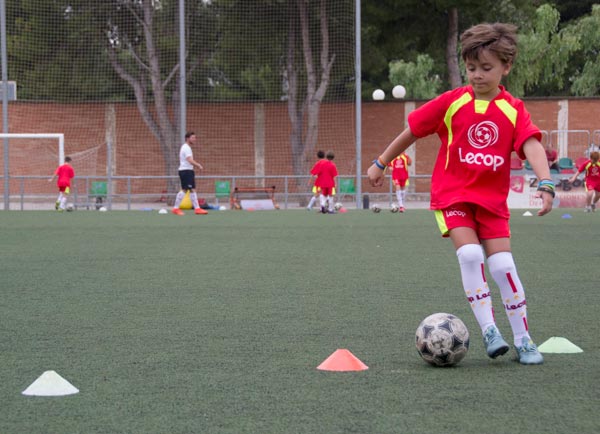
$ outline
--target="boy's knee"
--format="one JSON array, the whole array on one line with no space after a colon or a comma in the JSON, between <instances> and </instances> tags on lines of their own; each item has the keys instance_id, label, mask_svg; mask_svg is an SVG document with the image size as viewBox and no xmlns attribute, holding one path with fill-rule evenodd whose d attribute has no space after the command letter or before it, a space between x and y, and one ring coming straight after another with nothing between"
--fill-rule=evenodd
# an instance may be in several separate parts
<instances>
[{"instance_id":1,"label":"boy's knee","mask_svg":"<svg viewBox=\"0 0 600 434\"><path fill-rule=\"evenodd\" d=\"M460 264L473 263L482 263L484 260L484 256L483 251L481 245L477 244L467 244L460 247L456 252Z\"/></svg>"}]
</instances>

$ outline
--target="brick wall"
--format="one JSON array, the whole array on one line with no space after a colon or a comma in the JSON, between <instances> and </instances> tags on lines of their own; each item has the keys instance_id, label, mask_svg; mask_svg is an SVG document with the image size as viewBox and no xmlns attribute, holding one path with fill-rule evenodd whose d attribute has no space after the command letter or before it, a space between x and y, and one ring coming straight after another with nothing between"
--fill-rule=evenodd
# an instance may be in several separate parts
<instances>
[{"instance_id":1,"label":"brick wall","mask_svg":"<svg viewBox=\"0 0 600 434\"><path fill-rule=\"evenodd\" d=\"M199 134L200 144L195 156L205 167L204 175L255 175L254 146L257 121L255 104L247 103L213 103L209 104L190 104L188 111L188 126ZM106 119L107 105L103 103L69 104L22 102L18 101L9 104L10 132L37 133L64 132L67 155L99 145L97 175L106 174ZM139 115L136 105L131 103L115 103L114 107L116 116L116 174L121 175L165 175L164 160L157 140L149 131ZM534 122L543 130L567 129L592 131L600 129L600 98L563 100L558 98L525 100ZM362 105L362 168L363 174L370 162L404 127L406 101L367 102ZM356 170L354 116L354 104L326 104L322 105L318 148L335 150L339 173L353 175ZM286 103L265 103L261 107L264 111L264 170L266 175L293 174L289 142L290 130ZM436 137L429 137L418 141L415 152L416 174L430 174L438 148ZM37 144L25 141L11 142L10 155L11 175L27 172L28 162L36 151ZM416 182L418 190L427 190L426 184ZM313 154L307 156L307 165L312 164ZM55 167L48 167L45 173L50 174ZM416 108L425 102L415 101Z\"/></svg>"}]
</instances>

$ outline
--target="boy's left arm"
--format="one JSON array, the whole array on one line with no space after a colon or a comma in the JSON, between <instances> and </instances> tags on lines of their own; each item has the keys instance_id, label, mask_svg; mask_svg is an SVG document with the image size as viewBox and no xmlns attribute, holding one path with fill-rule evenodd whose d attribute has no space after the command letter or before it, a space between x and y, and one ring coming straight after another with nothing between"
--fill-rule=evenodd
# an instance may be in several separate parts
<instances>
[{"instance_id":1,"label":"boy's left arm","mask_svg":"<svg viewBox=\"0 0 600 434\"><path fill-rule=\"evenodd\" d=\"M531 136L523 145L523 151L533 170L538 179L538 190L535 197L542 199L542 207L538 212L538 217L548 213L552 210L552 206L554 195L554 184L548 185L543 185L543 181L548 181L552 182L545 151L540 142L535 138Z\"/></svg>"}]
</instances>

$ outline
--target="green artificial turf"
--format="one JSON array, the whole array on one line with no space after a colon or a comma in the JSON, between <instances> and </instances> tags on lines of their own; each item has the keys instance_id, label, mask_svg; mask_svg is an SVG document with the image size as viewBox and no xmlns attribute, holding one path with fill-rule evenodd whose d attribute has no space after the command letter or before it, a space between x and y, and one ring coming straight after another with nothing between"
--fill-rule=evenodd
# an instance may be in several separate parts
<instances>
[{"instance_id":1,"label":"green artificial turf","mask_svg":"<svg viewBox=\"0 0 600 434\"><path fill-rule=\"evenodd\" d=\"M515 261L526 289L530 330L537 345L554 336L565 337L585 351L579 354L546 354L543 366L522 366L512 360L515 352L495 360L486 358L478 327L463 294L456 257L450 241L440 238L431 211L411 210L404 214L353 211L333 216L304 211L212 212L206 216L159 215L155 212L0 212L1 277L0 328L0 433L508 433L590 433L599 431L600 346L598 336L599 279L595 270L600 253L600 215L560 209L543 218L525 217L515 210L511 223ZM454 368L433 368L422 361L414 348L414 332L421 319L437 311L457 314L471 331L471 347L465 359ZM26 397L20 393L46 370L54 370L81 391L66 397ZM340 347L349 350L370 368L359 372L324 372L315 368ZM489 277L500 329L510 339L510 329L495 285Z\"/></svg>"}]
</instances>

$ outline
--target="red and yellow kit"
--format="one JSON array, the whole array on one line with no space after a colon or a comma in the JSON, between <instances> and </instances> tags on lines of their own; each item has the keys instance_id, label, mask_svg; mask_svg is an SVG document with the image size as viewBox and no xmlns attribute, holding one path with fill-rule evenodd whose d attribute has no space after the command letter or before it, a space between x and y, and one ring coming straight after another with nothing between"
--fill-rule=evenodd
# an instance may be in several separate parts
<instances>
[{"instance_id":1,"label":"red and yellow kit","mask_svg":"<svg viewBox=\"0 0 600 434\"><path fill-rule=\"evenodd\" d=\"M424 137L436 133L442 142L434 167L431 186L431 209L440 210L457 203L472 203L480 205L493 213L506 218L510 215L507 204L507 198L510 185L510 155L514 150L520 158L525 159L522 148L526 140L532 137L541 138L541 133L533 123L522 101L514 97L501 86L499 94L491 101L476 100L471 86L465 86L444 93L409 114L408 121L412 133L417 137Z\"/></svg>"}]
</instances>

